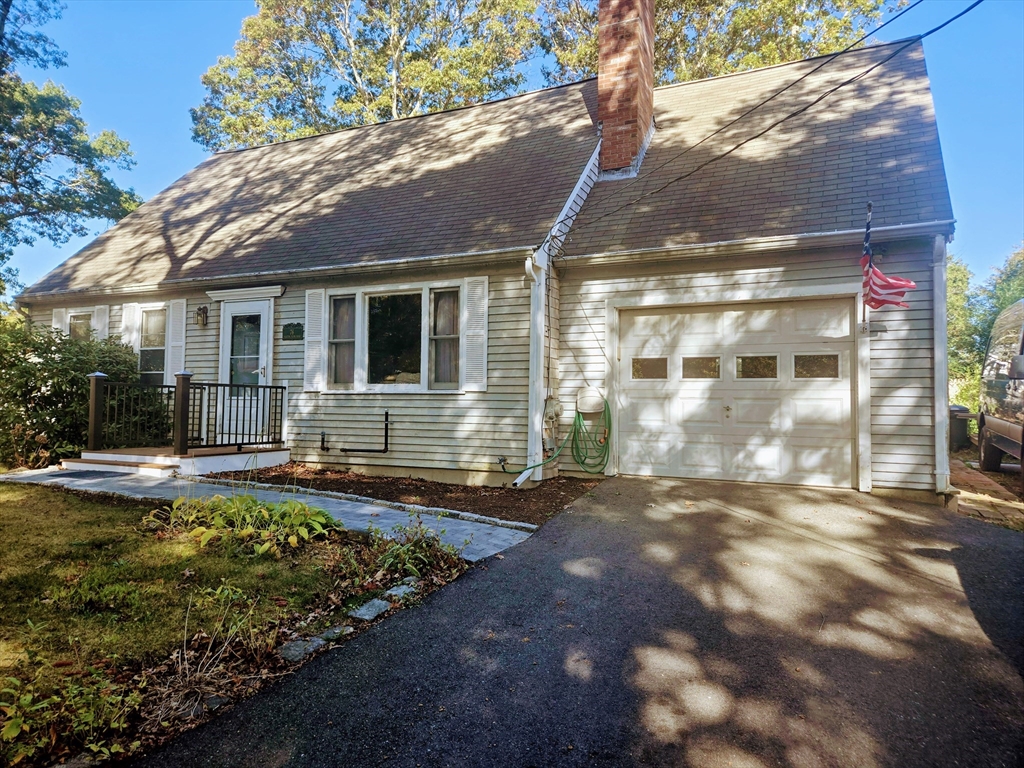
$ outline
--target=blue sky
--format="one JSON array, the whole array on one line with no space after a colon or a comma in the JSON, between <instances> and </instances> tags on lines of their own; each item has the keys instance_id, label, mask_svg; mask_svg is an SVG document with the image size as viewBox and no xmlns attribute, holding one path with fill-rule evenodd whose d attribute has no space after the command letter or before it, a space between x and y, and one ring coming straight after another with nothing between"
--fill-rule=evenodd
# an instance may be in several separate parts
<instances>
[{"instance_id":1,"label":"blue sky","mask_svg":"<svg viewBox=\"0 0 1024 768\"><path fill-rule=\"evenodd\" d=\"M44 30L68 53L68 67L46 72L24 71L25 76L41 81L50 76L83 101L82 112L92 131L111 129L130 142L138 163L132 172L115 172L116 179L148 199L205 158L205 150L191 140L189 108L200 103L204 93L199 77L219 56L230 54L244 17L256 12L252 0L70 0L62 18ZM970 14L925 41L926 59L931 79L946 169L958 225L952 252L965 259L979 281L985 279L1024 239L1024 2L1020 0L988 0ZM893 40L924 32L968 5L970 0L927 0L879 34L881 40ZM88 242L88 236L58 247L44 241L17 249L12 262L27 285L32 283ZM540 85L539 65L531 68L531 85ZM94 234L106 226L97 222Z\"/></svg>"}]
</instances>

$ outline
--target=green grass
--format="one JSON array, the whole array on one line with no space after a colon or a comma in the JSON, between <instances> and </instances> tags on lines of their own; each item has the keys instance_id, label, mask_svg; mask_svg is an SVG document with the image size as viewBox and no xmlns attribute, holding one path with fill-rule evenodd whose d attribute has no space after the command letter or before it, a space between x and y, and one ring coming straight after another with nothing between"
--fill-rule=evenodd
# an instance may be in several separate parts
<instances>
[{"instance_id":1,"label":"green grass","mask_svg":"<svg viewBox=\"0 0 1024 768\"><path fill-rule=\"evenodd\" d=\"M90 500L52 489L0 483L0 637L0 675L7 674L25 661L30 647L52 661L71 661L81 665L115 657L130 665L160 661L182 640L189 599L205 588L214 589L226 582L251 597L259 597L260 619L271 620L287 612L304 610L329 590L334 582L324 563L324 547L308 547L279 559L231 556L215 547L201 549L193 537L155 533L140 524L152 507L110 499ZM213 618L193 606L190 623L194 628ZM286 608L269 599L285 597Z\"/></svg>"}]
</instances>

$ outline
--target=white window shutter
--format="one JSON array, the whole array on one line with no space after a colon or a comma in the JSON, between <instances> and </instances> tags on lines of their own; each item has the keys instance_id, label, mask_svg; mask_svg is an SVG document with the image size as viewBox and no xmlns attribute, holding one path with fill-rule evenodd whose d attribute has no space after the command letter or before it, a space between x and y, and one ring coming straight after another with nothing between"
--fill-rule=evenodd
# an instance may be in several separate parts
<instances>
[{"instance_id":1,"label":"white window shutter","mask_svg":"<svg viewBox=\"0 0 1024 768\"><path fill-rule=\"evenodd\" d=\"M56 308L52 310L52 327L57 330L68 333L68 321L67 310L64 308Z\"/></svg>"},{"instance_id":2,"label":"white window shutter","mask_svg":"<svg viewBox=\"0 0 1024 768\"><path fill-rule=\"evenodd\" d=\"M464 327L465 340L464 391L487 391L487 345L488 323L488 279L484 277L466 279L466 315Z\"/></svg>"},{"instance_id":3,"label":"white window shutter","mask_svg":"<svg viewBox=\"0 0 1024 768\"><path fill-rule=\"evenodd\" d=\"M186 300L181 299L168 302L166 337L165 383L172 385L175 381L175 374L185 370Z\"/></svg>"},{"instance_id":4,"label":"white window shutter","mask_svg":"<svg viewBox=\"0 0 1024 768\"><path fill-rule=\"evenodd\" d=\"M139 303L126 303L122 305L121 337L122 342L138 353L140 349L141 312Z\"/></svg>"},{"instance_id":5,"label":"white window shutter","mask_svg":"<svg viewBox=\"0 0 1024 768\"><path fill-rule=\"evenodd\" d=\"M325 388L324 341L325 313L325 289L320 289L306 290L305 299L305 340L304 363L304 391L320 392Z\"/></svg>"},{"instance_id":6,"label":"white window shutter","mask_svg":"<svg viewBox=\"0 0 1024 768\"><path fill-rule=\"evenodd\" d=\"M96 339L106 339L109 334L109 305L98 305L93 308L92 323L92 328Z\"/></svg>"}]
</instances>

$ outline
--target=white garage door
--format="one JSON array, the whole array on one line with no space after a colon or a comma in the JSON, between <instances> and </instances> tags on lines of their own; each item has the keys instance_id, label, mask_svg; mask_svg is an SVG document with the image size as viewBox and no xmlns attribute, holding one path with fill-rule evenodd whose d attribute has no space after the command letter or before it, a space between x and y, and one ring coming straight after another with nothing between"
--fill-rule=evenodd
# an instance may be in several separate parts
<instances>
[{"instance_id":1,"label":"white garage door","mask_svg":"<svg viewBox=\"0 0 1024 768\"><path fill-rule=\"evenodd\" d=\"M853 479L852 370L854 355L852 302L831 300L705 307L688 310L674 308L623 312L621 319L618 434L619 472L630 474L852 487Z\"/></svg>"}]
</instances>

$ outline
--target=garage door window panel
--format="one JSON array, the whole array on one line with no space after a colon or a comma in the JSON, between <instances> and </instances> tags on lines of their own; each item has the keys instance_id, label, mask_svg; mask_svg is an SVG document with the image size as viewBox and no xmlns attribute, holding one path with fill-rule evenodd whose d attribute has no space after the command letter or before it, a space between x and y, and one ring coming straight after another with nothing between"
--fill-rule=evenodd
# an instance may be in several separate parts
<instances>
[{"instance_id":1,"label":"garage door window panel","mask_svg":"<svg viewBox=\"0 0 1024 768\"><path fill-rule=\"evenodd\" d=\"M631 378L634 380L667 380L668 376L668 358L664 357L645 357L643 358L632 358L631 363Z\"/></svg>"},{"instance_id":2,"label":"garage door window panel","mask_svg":"<svg viewBox=\"0 0 1024 768\"><path fill-rule=\"evenodd\" d=\"M735 357L735 373L736 379L757 379L778 380L778 355L748 355Z\"/></svg>"},{"instance_id":3,"label":"garage door window panel","mask_svg":"<svg viewBox=\"0 0 1024 768\"><path fill-rule=\"evenodd\" d=\"M699 357L682 357L682 378L686 380L690 379L721 380L721 359L717 356L703 356Z\"/></svg>"},{"instance_id":4,"label":"garage door window panel","mask_svg":"<svg viewBox=\"0 0 1024 768\"><path fill-rule=\"evenodd\" d=\"M840 378L840 356L837 352L832 354L794 354L794 379L836 380Z\"/></svg>"}]
</instances>

